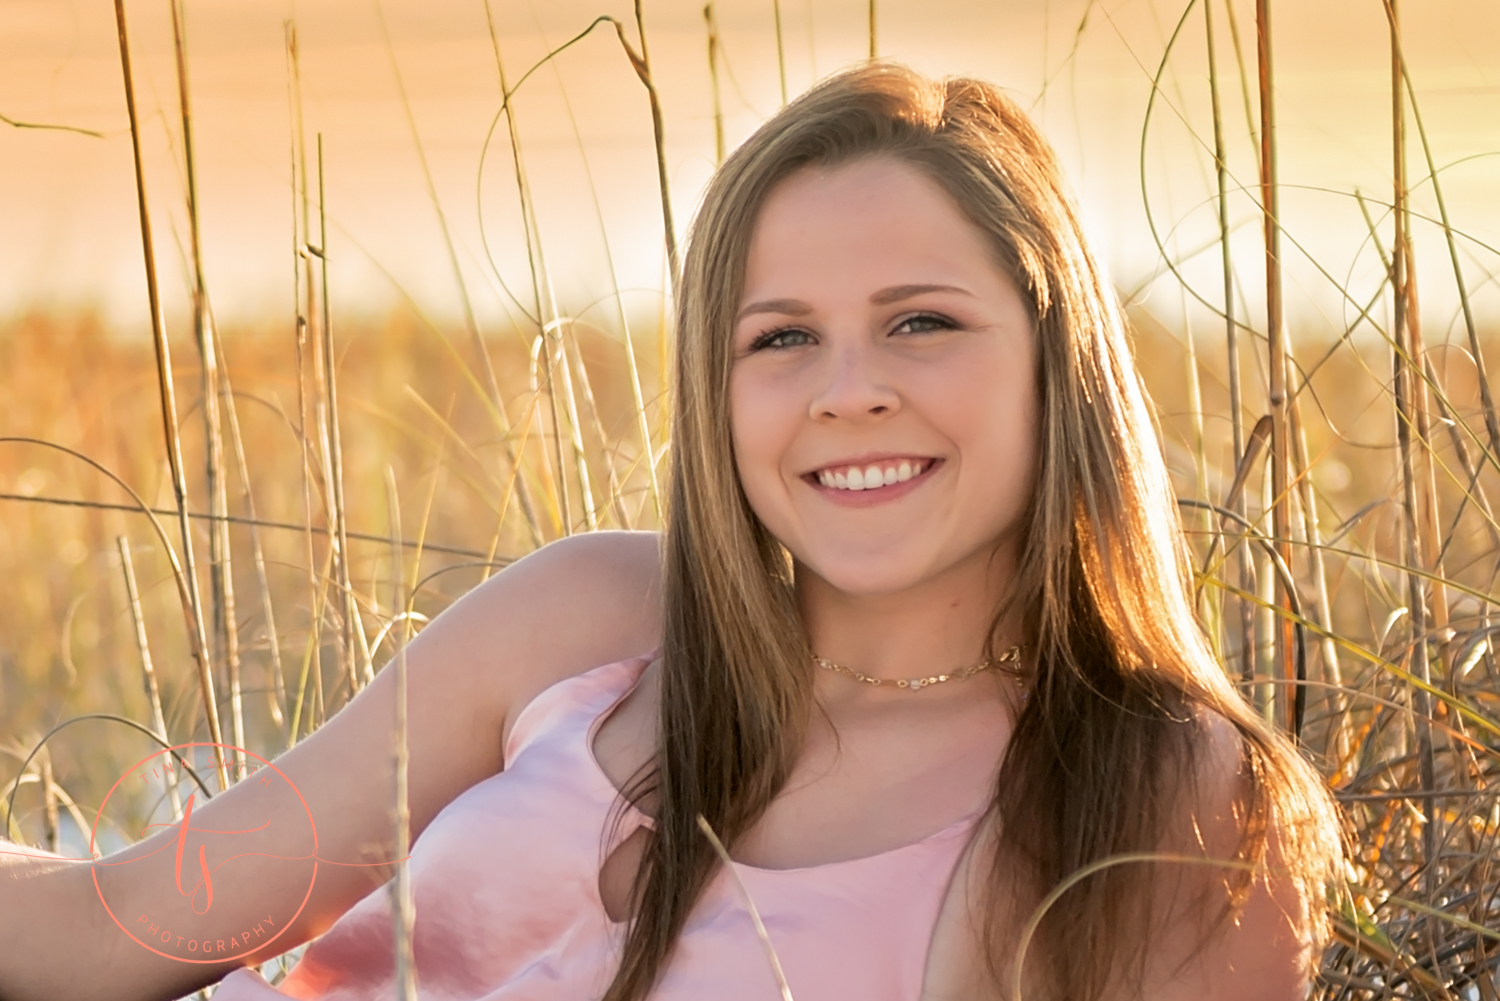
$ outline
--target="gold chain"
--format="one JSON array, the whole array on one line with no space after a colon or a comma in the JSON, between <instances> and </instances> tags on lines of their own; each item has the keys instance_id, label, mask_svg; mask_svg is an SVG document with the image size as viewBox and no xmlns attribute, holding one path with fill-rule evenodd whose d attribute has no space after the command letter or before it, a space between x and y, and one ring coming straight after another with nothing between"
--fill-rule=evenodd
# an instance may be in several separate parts
<instances>
[{"instance_id":1,"label":"gold chain","mask_svg":"<svg viewBox=\"0 0 1500 1001\"><path fill-rule=\"evenodd\" d=\"M1021 651L1021 646L1014 646L996 658L984 660L970 667L948 674L906 679L885 679L871 677L853 669L813 654L813 660L821 668L850 677L854 680L877 687L893 686L915 692L927 687L952 680L962 680L991 668L1005 671L1021 681L1022 675L1018 665Z\"/></svg>"}]
</instances>

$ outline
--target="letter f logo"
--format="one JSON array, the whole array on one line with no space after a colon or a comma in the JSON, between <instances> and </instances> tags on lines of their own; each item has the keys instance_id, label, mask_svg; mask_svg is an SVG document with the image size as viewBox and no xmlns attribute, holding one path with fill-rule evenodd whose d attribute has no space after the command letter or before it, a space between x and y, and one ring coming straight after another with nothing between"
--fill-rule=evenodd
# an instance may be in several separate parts
<instances>
[{"instance_id":1,"label":"letter f logo","mask_svg":"<svg viewBox=\"0 0 1500 1001\"><path fill-rule=\"evenodd\" d=\"M175 871L176 885L180 894L192 897L196 895L197 887L190 891L183 888L181 871L187 831L190 827L192 810L196 793L191 793L186 801L182 823L179 828L175 858ZM204 914L211 908L213 893L210 870L206 863L205 845L200 844L198 851L198 858L202 875L202 885L206 891L206 902L202 912L193 907L195 913Z\"/></svg>"}]
</instances>

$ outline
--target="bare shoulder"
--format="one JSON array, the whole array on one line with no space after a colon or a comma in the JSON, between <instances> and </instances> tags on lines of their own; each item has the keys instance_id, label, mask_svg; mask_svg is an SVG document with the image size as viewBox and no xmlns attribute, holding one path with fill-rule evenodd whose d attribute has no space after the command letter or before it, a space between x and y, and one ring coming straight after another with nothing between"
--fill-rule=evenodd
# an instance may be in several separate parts
<instances>
[{"instance_id":1,"label":"bare shoulder","mask_svg":"<svg viewBox=\"0 0 1500 1001\"><path fill-rule=\"evenodd\" d=\"M591 668L647 652L660 642L660 562L658 533L613 531L582 534L555 541L524 557L459 600L418 637L424 660L460 665L502 715L506 731L517 713L538 693L565 678Z\"/></svg>"},{"instance_id":2,"label":"bare shoulder","mask_svg":"<svg viewBox=\"0 0 1500 1001\"><path fill-rule=\"evenodd\" d=\"M1241 829L1240 805L1251 787L1246 737L1229 718L1211 709L1199 708L1193 715L1191 753L1182 776L1186 781L1179 791L1178 808L1167 831L1169 840L1175 841L1184 835L1199 848L1217 856L1232 854L1239 840ZM1168 846L1180 850L1191 846L1180 842ZM1183 824L1192 826L1184 831Z\"/></svg>"},{"instance_id":3,"label":"bare shoulder","mask_svg":"<svg viewBox=\"0 0 1500 1001\"><path fill-rule=\"evenodd\" d=\"M1166 1001L1210 996L1238 1001L1292 1001L1306 997L1314 958L1308 908L1317 904L1304 898L1300 884L1289 876L1286 819L1273 808L1266 810L1264 853L1243 893L1231 895L1252 862L1237 857L1247 830L1257 827L1248 809L1258 784L1269 780L1252 762L1252 741L1233 720L1205 708L1196 713L1191 755L1175 809L1168 819L1162 851L1168 857L1159 880L1161 930L1151 943L1146 982L1148 996Z\"/></svg>"},{"instance_id":4,"label":"bare shoulder","mask_svg":"<svg viewBox=\"0 0 1500 1001\"><path fill-rule=\"evenodd\" d=\"M1220 1001L1300 1001L1307 997L1315 946L1308 934L1310 902L1291 878L1285 819L1273 814L1267 818L1265 860L1245 894L1228 910L1234 878L1245 870L1236 858L1247 823L1246 813L1258 776L1250 737L1228 716L1206 708L1193 713L1180 769L1174 769L1175 788L1167 790L1169 803L1151 882L1153 898L1142 983L1122 977L1104 1001L1195 1001L1207 997ZM957 866L932 937L922 1001L977 1001L1009 997L1008 990L991 982L983 959L986 944L978 916L985 905L996 834L992 825L984 825ZM1000 924L1018 929L1029 915L1018 912L1001 912ZM1296 753L1282 744L1277 753Z\"/></svg>"}]
</instances>

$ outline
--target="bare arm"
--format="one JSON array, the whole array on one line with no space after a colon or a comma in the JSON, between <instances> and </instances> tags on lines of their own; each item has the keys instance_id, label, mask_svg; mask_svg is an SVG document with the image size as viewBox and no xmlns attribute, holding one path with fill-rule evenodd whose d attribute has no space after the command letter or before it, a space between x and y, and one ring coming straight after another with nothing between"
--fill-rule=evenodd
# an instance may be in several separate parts
<instances>
[{"instance_id":1,"label":"bare arm","mask_svg":"<svg viewBox=\"0 0 1500 1001\"><path fill-rule=\"evenodd\" d=\"M1306 933L1309 907L1321 902L1303 900L1283 873L1286 862L1279 851L1277 818L1271 818L1264 871L1257 874L1242 910L1205 942L1199 940L1224 903L1223 870L1207 865L1178 864L1175 881L1166 871L1161 885L1175 887L1175 899L1162 902L1169 912L1161 935L1153 946L1144 995L1160 1001L1195 1001L1208 996L1220 1001L1299 1001L1307 996L1316 959ZM1208 719L1197 760L1198 786L1192 830L1178 830L1168 839L1167 852L1206 859L1226 859L1233 855L1240 829L1233 815L1233 801L1246 780L1241 770L1241 737L1229 722L1215 716Z\"/></svg>"},{"instance_id":2,"label":"bare arm","mask_svg":"<svg viewBox=\"0 0 1500 1001\"><path fill-rule=\"evenodd\" d=\"M179 862L179 829L167 829L94 864L0 856L0 1001L127 1001L176 998L217 980L231 969L272 957L314 937L395 871L388 863L394 858L393 773L394 671L385 671L311 737L272 762L276 766L206 802L197 799ZM437 618L408 648L410 825L413 838L460 792L502 769L502 739L514 712L549 684L592 667L644 652L658 642L656 536L643 533L605 533L554 543L502 572ZM243 941L245 936L259 948L251 956L203 963L206 943ZM142 938L149 927L174 937L153 953L122 930L123 925ZM202 844L215 895L207 907L197 858Z\"/></svg>"},{"instance_id":3,"label":"bare arm","mask_svg":"<svg viewBox=\"0 0 1500 1001\"><path fill-rule=\"evenodd\" d=\"M1302 909L1321 902L1302 900L1286 878L1277 876L1284 863L1278 852L1278 823L1271 822L1265 869L1236 918L1203 941L1225 902L1224 870L1208 862L1233 857L1240 832L1232 808L1245 780L1241 772L1241 737L1232 725L1215 715L1207 720L1193 760L1197 787L1170 825L1160 853L1190 860L1156 863L1157 920L1150 929L1143 985L1123 977L1106 991L1104 1001L1296 1001L1306 998L1316 957L1304 931L1308 923ZM1001 983L993 982L986 959L983 910L991 901L987 888L997 832L986 824L960 860L933 934L922 1001L1011 1001L1012 956L1001 957L1005 973ZM1029 907L1016 908L1002 895L999 924L1016 936L1031 916ZM1046 994L1044 985L1034 984L1031 991ZM1079 954L1078 962L1089 962L1093 957Z\"/></svg>"}]
</instances>

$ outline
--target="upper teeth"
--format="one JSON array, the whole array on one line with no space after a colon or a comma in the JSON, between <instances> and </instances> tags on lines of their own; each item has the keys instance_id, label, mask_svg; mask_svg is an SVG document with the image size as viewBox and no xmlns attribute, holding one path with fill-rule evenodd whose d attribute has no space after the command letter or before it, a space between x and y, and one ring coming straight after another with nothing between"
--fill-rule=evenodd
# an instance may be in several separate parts
<instances>
[{"instance_id":1,"label":"upper teeth","mask_svg":"<svg viewBox=\"0 0 1500 1001\"><path fill-rule=\"evenodd\" d=\"M901 460L865 466L832 467L821 470L817 474L819 482L826 487L851 490L871 489L909 480L923 471L931 460Z\"/></svg>"}]
</instances>

